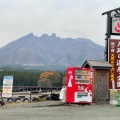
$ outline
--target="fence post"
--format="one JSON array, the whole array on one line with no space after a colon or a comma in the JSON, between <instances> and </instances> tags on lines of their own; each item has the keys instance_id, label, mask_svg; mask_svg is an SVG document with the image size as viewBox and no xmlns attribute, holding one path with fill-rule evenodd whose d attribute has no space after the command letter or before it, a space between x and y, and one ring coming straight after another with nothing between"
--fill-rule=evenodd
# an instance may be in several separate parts
<instances>
[{"instance_id":1,"label":"fence post","mask_svg":"<svg viewBox=\"0 0 120 120\"><path fill-rule=\"evenodd\" d=\"M51 91L51 95L50 100L52 100L52 88L50 89Z\"/></svg>"},{"instance_id":2,"label":"fence post","mask_svg":"<svg viewBox=\"0 0 120 120\"><path fill-rule=\"evenodd\" d=\"M30 94L30 104L31 102L31 90L29 94Z\"/></svg>"}]
</instances>

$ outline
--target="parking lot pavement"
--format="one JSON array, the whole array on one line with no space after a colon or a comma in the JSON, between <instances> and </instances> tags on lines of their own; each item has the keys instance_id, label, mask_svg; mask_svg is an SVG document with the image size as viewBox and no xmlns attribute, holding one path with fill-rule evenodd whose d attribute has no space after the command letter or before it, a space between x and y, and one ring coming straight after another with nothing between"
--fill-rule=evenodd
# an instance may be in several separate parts
<instances>
[{"instance_id":1,"label":"parking lot pavement","mask_svg":"<svg viewBox=\"0 0 120 120\"><path fill-rule=\"evenodd\" d=\"M45 102L26 103L28 104L23 103L23 104L21 103L17 105L5 106L1 106L0 109L0 120L22 120L20 119L27 120L34 120L32 119L39 120L119 120L120 118L120 107L116 107L115 105L105 104L95 105L97 104L87 105L81 105L71 104L67 105L60 102L62 101L44 101Z\"/></svg>"}]
</instances>

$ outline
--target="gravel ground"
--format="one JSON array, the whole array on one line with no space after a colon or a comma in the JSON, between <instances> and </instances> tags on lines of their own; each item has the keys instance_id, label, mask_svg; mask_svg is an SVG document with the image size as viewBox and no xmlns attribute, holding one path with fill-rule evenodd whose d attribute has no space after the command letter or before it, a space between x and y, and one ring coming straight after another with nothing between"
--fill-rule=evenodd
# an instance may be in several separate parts
<instances>
[{"instance_id":1,"label":"gravel ground","mask_svg":"<svg viewBox=\"0 0 120 120\"><path fill-rule=\"evenodd\" d=\"M43 101L45 102L27 103L21 103L7 104L4 106L0 106L0 120L37 120L120 120L120 107L116 107L115 105L103 104L99 105L93 104L89 106L87 105L82 106L80 105L73 105L75 104L69 105L62 105L64 104L60 101Z\"/></svg>"}]
</instances>

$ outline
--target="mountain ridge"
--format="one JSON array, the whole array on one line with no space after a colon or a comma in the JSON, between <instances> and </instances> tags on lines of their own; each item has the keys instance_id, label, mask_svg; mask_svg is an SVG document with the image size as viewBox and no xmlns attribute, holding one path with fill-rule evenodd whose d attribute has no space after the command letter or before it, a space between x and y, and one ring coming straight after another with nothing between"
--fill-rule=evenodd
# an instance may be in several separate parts
<instances>
[{"instance_id":1,"label":"mountain ridge","mask_svg":"<svg viewBox=\"0 0 120 120\"><path fill-rule=\"evenodd\" d=\"M11 42L5 46L1 48L0 49L0 64L28 64L47 65L72 65L77 66L75 65L80 65L86 60L103 60L104 58L104 47L95 43L91 40L84 38L75 38L77 39L69 38L63 38L57 37L55 33L54 33L51 35L44 34L39 37L35 36L32 32L16 40Z\"/></svg>"}]
</instances>

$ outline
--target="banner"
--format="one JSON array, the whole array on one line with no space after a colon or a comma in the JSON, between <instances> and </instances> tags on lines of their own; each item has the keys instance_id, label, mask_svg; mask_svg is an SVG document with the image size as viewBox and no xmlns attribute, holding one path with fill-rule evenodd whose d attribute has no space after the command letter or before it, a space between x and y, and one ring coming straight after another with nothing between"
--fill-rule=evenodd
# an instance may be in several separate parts
<instances>
[{"instance_id":1,"label":"banner","mask_svg":"<svg viewBox=\"0 0 120 120\"><path fill-rule=\"evenodd\" d=\"M112 69L110 70L109 79L109 89L120 89L120 40L114 39L109 39L108 42L108 62L112 65Z\"/></svg>"},{"instance_id":2,"label":"banner","mask_svg":"<svg viewBox=\"0 0 120 120\"><path fill-rule=\"evenodd\" d=\"M12 75L10 76L4 76L3 79L3 86L2 93L2 97L12 97L12 93L13 83L13 76Z\"/></svg>"}]
</instances>

